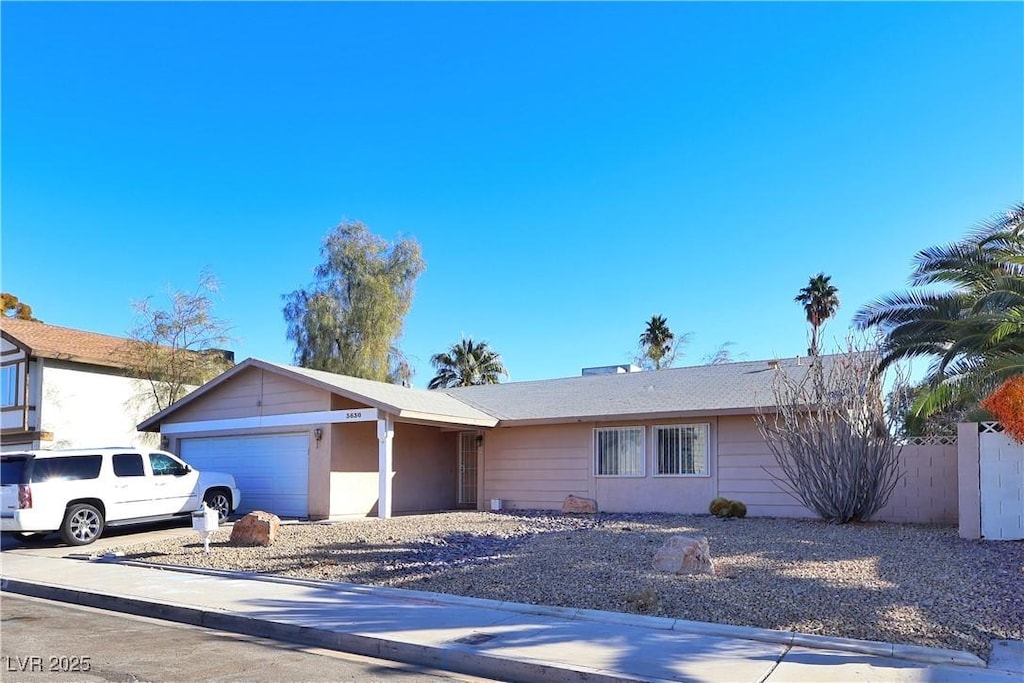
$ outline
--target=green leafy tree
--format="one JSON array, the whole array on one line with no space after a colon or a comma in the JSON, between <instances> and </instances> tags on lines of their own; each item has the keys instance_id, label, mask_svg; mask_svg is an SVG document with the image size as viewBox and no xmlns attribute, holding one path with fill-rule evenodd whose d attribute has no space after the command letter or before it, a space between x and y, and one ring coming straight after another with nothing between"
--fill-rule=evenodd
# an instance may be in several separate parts
<instances>
[{"instance_id":1,"label":"green leafy tree","mask_svg":"<svg viewBox=\"0 0 1024 683\"><path fill-rule=\"evenodd\" d=\"M828 319L834 317L840 305L838 289L830 283L831 277L821 273L809 278L809 284L800 290L794 301L802 306L805 312L807 321L811 326L811 335L808 356L820 356L820 329Z\"/></svg>"},{"instance_id":2,"label":"green leafy tree","mask_svg":"<svg viewBox=\"0 0 1024 683\"><path fill-rule=\"evenodd\" d=\"M967 396L925 416L918 414L915 408L932 389L929 381L925 379L917 383L899 382L894 385L886 398L886 412L890 423L896 434L902 437L956 437L957 425L962 422L978 422L993 419L991 415Z\"/></svg>"},{"instance_id":3,"label":"green leafy tree","mask_svg":"<svg viewBox=\"0 0 1024 683\"><path fill-rule=\"evenodd\" d=\"M10 293L4 292L2 295L3 316L7 317L11 317L23 320L41 322L33 316L32 307L25 303L20 301L18 297Z\"/></svg>"},{"instance_id":4,"label":"green leafy tree","mask_svg":"<svg viewBox=\"0 0 1024 683\"><path fill-rule=\"evenodd\" d=\"M160 411L181 398L195 387L208 381L233 365L233 355L221 348L230 342L228 322L213 315L214 299L220 283L212 273L204 270L194 291L170 291L170 305L164 309L155 305L152 297L132 303L136 316L133 328L129 331L124 353L128 374L143 381L143 389L135 402Z\"/></svg>"},{"instance_id":5,"label":"green leafy tree","mask_svg":"<svg viewBox=\"0 0 1024 683\"><path fill-rule=\"evenodd\" d=\"M640 348L636 361L645 370L668 368L674 364L680 347L689 341L689 334L685 334L678 337L668 327L666 316L654 315L646 324L644 332L640 335L639 342Z\"/></svg>"},{"instance_id":6,"label":"green leafy tree","mask_svg":"<svg viewBox=\"0 0 1024 683\"><path fill-rule=\"evenodd\" d=\"M373 234L361 222L345 221L329 232L323 241L321 251L323 261L315 270L315 281L307 288L296 290L285 296L284 316L287 324L287 337L295 343L294 362L304 367L381 381L409 384L412 370L396 344L402 333L405 317L411 306L415 281L425 268L419 244L411 237L391 243Z\"/></svg>"},{"instance_id":7,"label":"green leafy tree","mask_svg":"<svg viewBox=\"0 0 1024 683\"><path fill-rule=\"evenodd\" d=\"M428 385L429 389L447 388L499 383L501 377L508 377L508 373L498 353L492 350L485 341L476 343L469 339L462 338L447 351L433 355L430 360L437 372Z\"/></svg>"},{"instance_id":8,"label":"green leafy tree","mask_svg":"<svg viewBox=\"0 0 1024 683\"><path fill-rule=\"evenodd\" d=\"M878 328L883 334L881 367L906 359L929 357L928 390L921 392L913 404L913 415L926 417L950 407L974 405L1005 379L1024 372L1024 204L1017 204L1000 216L983 222L962 241L923 250L915 256L915 268L910 278L911 290L889 294L863 307L853 319L860 329Z\"/></svg>"}]
</instances>

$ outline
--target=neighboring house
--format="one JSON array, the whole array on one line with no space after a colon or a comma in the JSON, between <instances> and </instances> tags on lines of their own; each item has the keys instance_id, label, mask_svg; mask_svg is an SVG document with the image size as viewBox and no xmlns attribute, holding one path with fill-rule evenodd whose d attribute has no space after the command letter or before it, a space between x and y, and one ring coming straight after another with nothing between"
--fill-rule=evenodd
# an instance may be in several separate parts
<instances>
[{"instance_id":1,"label":"neighboring house","mask_svg":"<svg viewBox=\"0 0 1024 683\"><path fill-rule=\"evenodd\" d=\"M127 445L154 444L159 440L155 435L137 431L136 425L155 410L146 381L128 377L126 353L130 343L127 339L14 318L2 318L0 322L2 345L0 352L0 379L2 427L0 434L0 449L4 452L27 449Z\"/></svg>"},{"instance_id":2,"label":"neighboring house","mask_svg":"<svg viewBox=\"0 0 1024 683\"><path fill-rule=\"evenodd\" d=\"M245 505L289 516L320 518L457 508L490 509L494 499L505 509L559 509L568 493L596 499L601 511L703 513L716 495L745 501L751 515L806 516L813 514L781 490L765 471L778 468L753 419L759 409L773 404L772 380L779 371L801 378L808 370L808 358L734 363L643 372L589 373L579 377L428 391L249 359L139 425L140 430L160 431L171 449L199 468L231 472L240 484Z\"/></svg>"}]
</instances>

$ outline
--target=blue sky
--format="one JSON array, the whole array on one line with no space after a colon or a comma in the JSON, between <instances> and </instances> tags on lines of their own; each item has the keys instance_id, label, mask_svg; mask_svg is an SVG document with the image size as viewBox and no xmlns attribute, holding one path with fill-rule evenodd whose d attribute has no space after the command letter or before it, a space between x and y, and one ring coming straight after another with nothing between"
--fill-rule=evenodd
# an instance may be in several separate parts
<instances>
[{"instance_id":1,"label":"blue sky","mask_svg":"<svg viewBox=\"0 0 1024 683\"><path fill-rule=\"evenodd\" d=\"M626 362L651 314L666 315L673 331L693 333L681 363L697 363L724 341L749 359L796 355L806 349L806 323L794 295L818 270L831 274L844 303L825 338L842 337L859 305L905 284L916 250L960 238L974 223L1024 198L1024 6L1020 3L660 3L650 4L2 3L2 287L29 303L45 322L117 335L131 328L133 300L194 286L201 269L210 268L222 281L216 312L233 323L237 356L291 362L280 296L310 282L323 234L343 219L361 220L380 236L414 235L426 260L401 345L417 369L413 384L423 387L432 375L428 357L465 335L492 343L516 380L576 375L581 367Z\"/></svg>"}]
</instances>

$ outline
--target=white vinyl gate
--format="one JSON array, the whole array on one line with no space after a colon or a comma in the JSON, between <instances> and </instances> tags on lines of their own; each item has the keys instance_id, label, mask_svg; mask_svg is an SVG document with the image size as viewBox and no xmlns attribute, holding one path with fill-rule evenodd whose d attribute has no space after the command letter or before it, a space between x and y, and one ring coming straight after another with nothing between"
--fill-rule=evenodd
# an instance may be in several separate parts
<instances>
[{"instance_id":1,"label":"white vinyl gate","mask_svg":"<svg viewBox=\"0 0 1024 683\"><path fill-rule=\"evenodd\" d=\"M995 540L1015 540L1024 539L1024 446L1016 443L1003 432L988 431L979 435L980 463L981 534L983 538Z\"/></svg>"},{"instance_id":2,"label":"white vinyl gate","mask_svg":"<svg viewBox=\"0 0 1024 683\"><path fill-rule=\"evenodd\" d=\"M303 433L191 438L181 439L179 453L183 459L200 471L207 470L225 472L233 475L241 494L240 512L259 510L270 512L282 517L308 517L308 435Z\"/></svg>"}]
</instances>

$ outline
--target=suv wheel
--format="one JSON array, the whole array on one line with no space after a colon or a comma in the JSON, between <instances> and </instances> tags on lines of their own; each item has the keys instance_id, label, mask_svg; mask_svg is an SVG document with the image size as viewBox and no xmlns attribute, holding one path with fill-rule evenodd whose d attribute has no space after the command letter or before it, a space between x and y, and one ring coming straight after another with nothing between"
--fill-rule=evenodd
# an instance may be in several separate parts
<instances>
[{"instance_id":1,"label":"suv wheel","mask_svg":"<svg viewBox=\"0 0 1024 683\"><path fill-rule=\"evenodd\" d=\"M76 546L89 544L95 541L101 534L104 528L104 521L103 514L94 506L87 504L77 504L69 506L60 529L60 534L65 543Z\"/></svg>"},{"instance_id":2,"label":"suv wheel","mask_svg":"<svg viewBox=\"0 0 1024 683\"><path fill-rule=\"evenodd\" d=\"M218 514L218 522L223 523L227 518L231 511L231 500L230 495L222 490L216 489L206 492L204 499L206 505L210 508L217 510Z\"/></svg>"}]
</instances>

